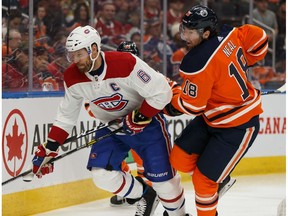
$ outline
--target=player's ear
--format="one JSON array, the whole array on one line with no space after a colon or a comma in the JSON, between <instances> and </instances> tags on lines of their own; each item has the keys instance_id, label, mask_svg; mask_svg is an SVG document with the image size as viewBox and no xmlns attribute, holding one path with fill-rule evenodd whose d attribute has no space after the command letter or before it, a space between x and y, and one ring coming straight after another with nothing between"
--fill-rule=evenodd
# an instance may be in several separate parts
<instances>
[{"instance_id":1,"label":"player's ear","mask_svg":"<svg viewBox=\"0 0 288 216\"><path fill-rule=\"evenodd\" d=\"M95 42L92 46L92 56L95 57L97 56L98 50L96 43Z\"/></svg>"},{"instance_id":2,"label":"player's ear","mask_svg":"<svg viewBox=\"0 0 288 216\"><path fill-rule=\"evenodd\" d=\"M209 38L211 32L208 30L206 30L203 34L203 39L205 39L205 40Z\"/></svg>"}]
</instances>

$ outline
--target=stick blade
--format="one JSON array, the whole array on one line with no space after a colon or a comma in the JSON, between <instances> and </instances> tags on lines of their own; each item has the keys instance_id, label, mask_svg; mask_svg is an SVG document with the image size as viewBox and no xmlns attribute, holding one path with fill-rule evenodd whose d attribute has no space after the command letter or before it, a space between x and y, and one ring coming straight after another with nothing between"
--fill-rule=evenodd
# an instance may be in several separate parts
<instances>
[{"instance_id":1,"label":"stick blade","mask_svg":"<svg viewBox=\"0 0 288 216\"><path fill-rule=\"evenodd\" d=\"M282 93L286 92L286 83L278 89L276 90L280 90L278 91Z\"/></svg>"}]
</instances>

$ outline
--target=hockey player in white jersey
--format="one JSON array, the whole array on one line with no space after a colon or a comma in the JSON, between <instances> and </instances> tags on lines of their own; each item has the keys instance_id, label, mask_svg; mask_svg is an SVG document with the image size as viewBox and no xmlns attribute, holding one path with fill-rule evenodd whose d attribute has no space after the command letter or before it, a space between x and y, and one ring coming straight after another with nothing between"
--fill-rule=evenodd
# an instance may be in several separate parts
<instances>
[{"instance_id":1,"label":"hockey player in white jersey","mask_svg":"<svg viewBox=\"0 0 288 216\"><path fill-rule=\"evenodd\" d=\"M100 141L92 147L87 167L91 171L95 185L102 189L126 198L132 203L137 202L136 216L152 215L160 199L163 206L168 214L180 216L185 215L185 201L183 189L180 183L180 177L170 165L169 158L171 147L171 143L166 120L160 112L171 100L172 94L170 87L164 76L154 70L139 58L129 53L113 52L101 52L100 47L101 39L97 31L91 25L74 29L67 38L66 46L68 59L73 63L64 73L65 95L59 107L56 119L48 135L47 143L39 145L33 160L33 172L38 176L50 173L53 169L53 165L47 162L52 158L57 156L59 147L66 139L77 121L80 110L83 106L83 101L89 100L91 110L94 116L104 123L119 119L121 123L113 128L104 128L97 133L97 137L108 133L118 127L123 126L123 133L118 133ZM152 183L153 188L145 184L143 180L121 171L121 164L130 148L134 149L143 160L146 176Z\"/></svg>"}]
</instances>

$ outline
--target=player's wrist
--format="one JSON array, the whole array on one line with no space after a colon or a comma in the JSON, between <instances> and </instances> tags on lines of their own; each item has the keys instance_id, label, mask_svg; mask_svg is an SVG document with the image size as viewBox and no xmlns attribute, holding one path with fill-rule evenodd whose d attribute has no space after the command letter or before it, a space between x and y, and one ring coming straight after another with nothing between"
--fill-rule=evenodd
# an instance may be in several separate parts
<instances>
[{"instance_id":1,"label":"player's wrist","mask_svg":"<svg viewBox=\"0 0 288 216\"><path fill-rule=\"evenodd\" d=\"M45 148L51 151L57 151L60 145L58 142L54 141L50 141L48 140L45 146Z\"/></svg>"},{"instance_id":2,"label":"player's wrist","mask_svg":"<svg viewBox=\"0 0 288 216\"><path fill-rule=\"evenodd\" d=\"M148 118L150 118L154 116L162 110L159 110L149 105L146 100L144 100L141 106L138 111L142 114Z\"/></svg>"},{"instance_id":3,"label":"player's wrist","mask_svg":"<svg viewBox=\"0 0 288 216\"><path fill-rule=\"evenodd\" d=\"M58 142L60 145L63 144L69 135L69 133L63 129L59 127L53 125L48 135L48 139L50 140L54 140Z\"/></svg>"}]
</instances>

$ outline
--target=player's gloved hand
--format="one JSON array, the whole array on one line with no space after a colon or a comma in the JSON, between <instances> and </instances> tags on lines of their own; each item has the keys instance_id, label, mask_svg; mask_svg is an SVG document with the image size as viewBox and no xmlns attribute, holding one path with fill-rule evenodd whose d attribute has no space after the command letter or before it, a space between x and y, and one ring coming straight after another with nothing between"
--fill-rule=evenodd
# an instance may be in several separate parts
<instances>
[{"instance_id":1,"label":"player's gloved hand","mask_svg":"<svg viewBox=\"0 0 288 216\"><path fill-rule=\"evenodd\" d=\"M151 122L152 118L149 118L140 113L138 110L134 110L134 111L125 116L122 121L123 123L123 128L124 132L128 135L134 135L140 132L142 132L145 127Z\"/></svg>"},{"instance_id":2,"label":"player's gloved hand","mask_svg":"<svg viewBox=\"0 0 288 216\"><path fill-rule=\"evenodd\" d=\"M183 113L174 108L172 104L170 103L168 103L164 108L162 111L163 113L169 116L179 116L183 114Z\"/></svg>"},{"instance_id":3,"label":"player's gloved hand","mask_svg":"<svg viewBox=\"0 0 288 216\"><path fill-rule=\"evenodd\" d=\"M183 113L179 111L172 105L172 101L166 105L162 111L165 114L169 116L178 116L183 114ZM170 80L172 79L166 78L171 88L173 95L172 100L180 95L181 91L181 87L177 82Z\"/></svg>"},{"instance_id":4,"label":"player's gloved hand","mask_svg":"<svg viewBox=\"0 0 288 216\"><path fill-rule=\"evenodd\" d=\"M54 168L54 164L48 162L53 158L55 158L58 154L59 143L50 141L46 142L48 143L41 144L39 145L34 157L32 161L33 165L33 173L39 178L43 177L41 176L53 172Z\"/></svg>"}]
</instances>

